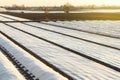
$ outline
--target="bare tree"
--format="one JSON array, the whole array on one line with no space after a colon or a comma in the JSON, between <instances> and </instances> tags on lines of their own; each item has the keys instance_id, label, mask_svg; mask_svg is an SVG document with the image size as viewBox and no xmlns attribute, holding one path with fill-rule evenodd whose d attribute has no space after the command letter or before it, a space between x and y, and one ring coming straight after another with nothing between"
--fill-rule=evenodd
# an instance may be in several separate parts
<instances>
[{"instance_id":1,"label":"bare tree","mask_svg":"<svg viewBox=\"0 0 120 80\"><path fill-rule=\"evenodd\" d=\"M69 13L70 9L73 7L68 1L65 5L64 3L63 9L64 7L64 12L67 13Z\"/></svg>"}]
</instances>

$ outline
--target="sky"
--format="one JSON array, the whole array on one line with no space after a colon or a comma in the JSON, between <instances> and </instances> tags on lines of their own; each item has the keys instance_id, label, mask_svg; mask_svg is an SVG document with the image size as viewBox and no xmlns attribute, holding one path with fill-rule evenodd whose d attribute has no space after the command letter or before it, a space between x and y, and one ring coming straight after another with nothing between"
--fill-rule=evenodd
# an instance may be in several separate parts
<instances>
[{"instance_id":1,"label":"sky","mask_svg":"<svg viewBox=\"0 0 120 80\"><path fill-rule=\"evenodd\" d=\"M21 5L25 4L23 5L28 6L60 6L68 2L75 6L86 5L94 5L92 4L100 6L98 5L120 5L120 0L0 0L0 6L10 6L14 4Z\"/></svg>"}]
</instances>

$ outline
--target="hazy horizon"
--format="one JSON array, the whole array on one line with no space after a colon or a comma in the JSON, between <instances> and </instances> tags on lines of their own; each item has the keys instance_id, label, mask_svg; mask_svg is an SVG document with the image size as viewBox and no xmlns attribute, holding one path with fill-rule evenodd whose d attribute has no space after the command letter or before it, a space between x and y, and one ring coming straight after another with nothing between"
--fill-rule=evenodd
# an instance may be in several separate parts
<instances>
[{"instance_id":1,"label":"hazy horizon","mask_svg":"<svg viewBox=\"0 0 120 80\"><path fill-rule=\"evenodd\" d=\"M95 6L107 5L112 6L110 5L119 6L120 2L120 1L116 0L5 0L3 1L4 0L0 1L0 6L12 6L14 4L18 5L33 6L59 6L63 5L68 2L73 5L76 6L80 6L83 5L81 6L86 5L97 5Z\"/></svg>"}]
</instances>

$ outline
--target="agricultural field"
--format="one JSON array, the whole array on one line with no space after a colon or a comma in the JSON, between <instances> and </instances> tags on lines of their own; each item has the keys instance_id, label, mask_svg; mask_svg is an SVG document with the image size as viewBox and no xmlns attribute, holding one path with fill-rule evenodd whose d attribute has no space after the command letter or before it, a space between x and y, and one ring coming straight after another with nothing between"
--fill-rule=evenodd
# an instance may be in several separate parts
<instances>
[{"instance_id":1,"label":"agricultural field","mask_svg":"<svg viewBox=\"0 0 120 80\"><path fill-rule=\"evenodd\" d=\"M70 21L47 21L49 22L41 21L42 22L35 21L28 19L21 18L5 14L0 14L0 68L5 70L0 71L0 79L5 80L7 79L7 77L11 79L12 80L120 80L120 22L119 20L115 21L109 20L89 20L81 21L83 20L77 21L76 20ZM11 65L9 69L8 65ZM19 76L17 75L15 74L19 74Z\"/></svg>"}]
</instances>

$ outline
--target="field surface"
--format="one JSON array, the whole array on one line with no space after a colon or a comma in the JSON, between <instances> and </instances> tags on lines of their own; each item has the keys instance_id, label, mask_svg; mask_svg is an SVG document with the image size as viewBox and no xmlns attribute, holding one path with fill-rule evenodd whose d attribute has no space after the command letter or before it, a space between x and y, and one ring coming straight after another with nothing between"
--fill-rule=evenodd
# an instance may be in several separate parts
<instances>
[{"instance_id":1,"label":"field surface","mask_svg":"<svg viewBox=\"0 0 120 80\"><path fill-rule=\"evenodd\" d=\"M120 21L113 21L97 20L89 21L91 20L83 21L55 21L57 22L51 21L47 22L43 21L41 22L37 22L27 19L19 18L17 17L4 14L0 14L0 50L1 50L0 54L4 54L6 58L7 59L3 62L8 62L7 57L11 63L8 64L13 64L18 66L21 70L17 70L21 76L21 79L22 78L27 77L26 80L120 80ZM17 75L15 76L19 78ZM2 77L1 74L0 77ZM22 77L23 74L24 77Z\"/></svg>"}]
</instances>

